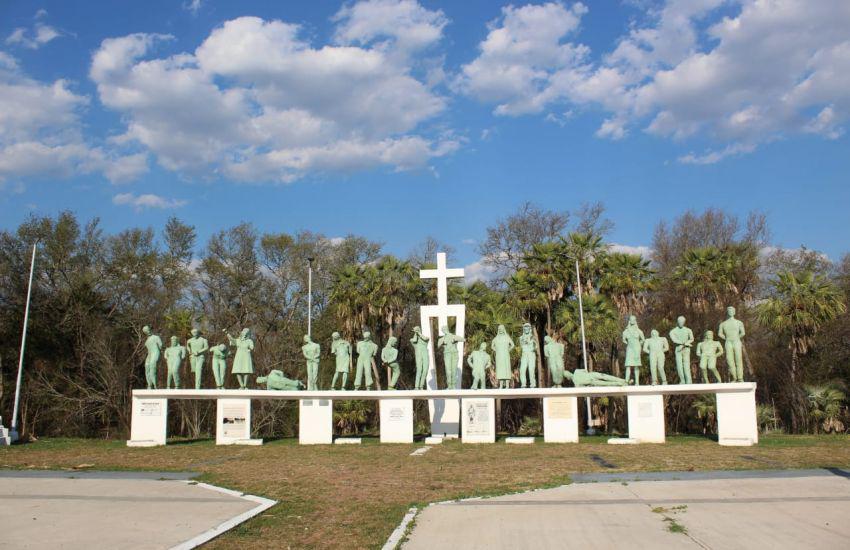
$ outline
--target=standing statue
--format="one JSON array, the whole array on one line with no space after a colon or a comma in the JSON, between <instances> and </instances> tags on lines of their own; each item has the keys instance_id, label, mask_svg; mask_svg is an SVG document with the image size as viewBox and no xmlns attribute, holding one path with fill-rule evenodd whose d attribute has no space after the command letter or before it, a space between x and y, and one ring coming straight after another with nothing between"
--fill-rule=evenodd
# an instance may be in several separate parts
<instances>
[{"instance_id":1,"label":"standing statue","mask_svg":"<svg viewBox=\"0 0 850 550\"><path fill-rule=\"evenodd\" d=\"M332 336L331 353L336 356L335 367L335 371L332 382L331 389L335 389L337 379L340 374L341 378L340 390L345 389L349 373L351 358L351 344L346 340L342 339L339 332L333 332Z\"/></svg>"},{"instance_id":2,"label":"standing statue","mask_svg":"<svg viewBox=\"0 0 850 550\"><path fill-rule=\"evenodd\" d=\"M481 343L478 350L473 351L467 358L467 362L472 371L473 381L470 389L486 389L486 369L492 367L492 361L490 356L487 352L487 343Z\"/></svg>"},{"instance_id":3,"label":"standing statue","mask_svg":"<svg viewBox=\"0 0 850 550\"><path fill-rule=\"evenodd\" d=\"M212 357L212 368L216 386L217 389L225 389L226 367L226 359L228 355L228 350L227 345L222 343L211 347L210 350Z\"/></svg>"},{"instance_id":4,"label":"standing statue","mask_svg":"<svg viewBox=\"0 0 850 550\"><path fill-rule=\"evenodd\" d=\"M303 339L304 343L302 347L302 354L307 361L307 390L319 390L317 383L321 349L318 343L313 342L309 335L305 335Z\"/></svg>"},{"instance_id":5,"label":"standing statue","mask_svg":"<svg viewBox=\"0 0 850 550\"><path fill-rule=\"evenodd\" d=\"M507 333L504 325L499 325L496 336L491 343L495 356L496 376L499 383L499 388L508 388L512 378L512 374L510 354L515 347L514 342Z\"/></svg>"},{"instance_id":6,"label":"standing statue","mask_svg":"<svg viewBox=\"0 0 850 550\"><path fill-rule=\"evenodd\" d=\"M143 334L147 336L145 343L147 354L145 361L145 372L147 389L156 389L157 379L157 369L161 351L163 344L159 336L155 334L153 334L149 326L145 325L142 329Z\"/></svg>"},{"instance_id":7,"label":"standing statue","mask_svg":"<svg viewBox=\"0 0 850 550\"><path fill-rule=\"evenodd\" d=\"M536 362L538 347L537 341L532 331L532 327L529 323L525 323L522 328L522 333L520 337L521 356L520 367L520 379L522 388L530 387L535 389L536 385L536 380L535 376L536 370ZM529 379L529 383L527 387L526 380L527 375Z\"/></svg>"},{"instance_id":8,"label":"standing statue","mask_svg":"<svg viewBox=\"0 0 850 550\"><path fill-rule=\"evenodd\" d=\"M235 338L225 331L231 347L236 347L236 351L231 369L231 372L237 376L240 389L247 389L249 377L254 372L252 358L252 352L254 348L254 343L248 328L243 328L239 336Z\"/></svg>"},{"instance_id":9,"label":"standing statue","mask_svg":"<svg viewBox=\"0 0 850 550\"><path fill-rule=\"evenodd\" d=\"M414 334L410 341L414 349L416 370L414 388L417 389L425 389L426 380L429 367L429 351L428 346L429 338L423 336L420 327L416 326L413 330Z\"/></svg>"},{"instance_id":10,"label":"standing statue","mask_svg":"<svg viewBox=\"0 0 850 550\"><path fill-rule=\"evenodd\" d=\"M266 384L266 389L271 390L281 390L288 391L301 390L305 389L304 383L299 380L293 380L286 377L282 371L278 370L272 370L267 376L261 377L257 377L257 384Z\"/></svg>"},{"instance_id":11,"label":"standing statue","mask_svg":"<svg viewBox=\"0 0 850 550\"><path fill-rule=\"evenodd\" d=\"M378 345L371 341L371 333L367 330L362 333L363 339L357 342L356 346L357 358L356 373L354 385L356 390L361 390L361 381L365 373L365 383L367 390L373 383L371 371L371 366L378 349Z\"/></svg>"},{"instance_id":12,"label":"standing statue","mask_svg":"<svg viewBox=\"0 0 850 550\"><path fill-rule=\"evenodd\" d=\"M697 345L696 350L696 355L701 359L699 364L703 383L709 383L708 371L712 372L717 382L721 384L722 380L716 368L716 364L717 358L723 354L723 350L721 344L713 339L713 331L705 331L704 340Z\"/></svg>"},{"instance_id":13,"label":"standing statue","mask_svg":"<svg viewBox=\"0 0 850 550\"><path fill-rule=\"evenodd\" d=\"M692 330L684 325L686 320L684 316L677 317L677 326L672 329L669 334L671 340L675 346L674 352L676 361L676 367L679 380L679 384L692 384L690 356L691 352L691 347L694 341L694 336Z\"/></svg>"},{"instance_id":14,"label":"standing statue","mask_svg":"<svg viewBox=\"0 0 850 550\"><path fill-rule=\"evenodd\" d=\"M437 342L437 346L443 348L443 352L444 366L446 378L446 389L453 389L457 388L457 379L458 357L457 342L464 342L464 339L450 332L448 326L442 326L441 331L442 335Z\"/></svg>"},{"instance_id":15,"label":"standing statue","mask_svg":"<svg viewBox=\"0 0 850 550\"><path fill-rule=\"evenodd\" d=\"M554 385L558 386L562 386L565 378L564 373L564 360L565 348L564 344L556 341L548 335L544 337L544 356L547 361L547 365Z\"/></svg>"},{"instance_id":16,"label":"standing statue","mask_svg":"<svg viewBox=\"0 0 850 550\"><path fill-rule=\"evenodd\" d=\"M611 375L589 371L585 369L576 369L571 373L566 369L564 373L566 378L572 381L575 387L592 386L624 386L628 385L627 380Z\"/></svg>"},{"instance_id":17,"label":"standing statue","mask_svg":"<svg viewBox=\"0 0 850 550\"><path fill-rule=\"evenodd\" d=\"M735 382L743 382L743 346L742 339L745 335L745 331L743 323L735 317L736 312L735 308L731 306L727 308L727 319L720 324L718 332L718 337L725 340L725 348L726 360L730 373L730 381Z\"/></svg>"},{"instance_id":18,"label":"standing statue","mask_svg":"<svg viewBox=\"0 0 850 550\"><path fill-rule=\"evenodd\" d=\"M665 368L665 353L669 351L670 347L667 338L660 336L658 331L654 329L651 332L651 337L645 340L643 350L649 357L651 380L651 385L657 385L659 377L662 384L666 386L667 382Z\"/></svg>"},{"instance_id":19,"label":"standing statue","mask_svg":"<svg viewBox=\"0 0 850 550\"><path fill-rule=\"evenodd\" d=\"M167 366L167 376L166 389L170 388L172 381L175 389L180 389L180 368L183 360L186 356L186 349L180 344L177 336L170 337L170 346L165 349L164 353Z\"/></svg>"},{"instance_id":20,"label":"standing statue","mask_svg":"<svg viewBox=\"0 0 850 550\"><path fill-rule=\"evenodd\" d=\"M391 373L391 377L388 382L388 389L395 390L400 373L400 367L397 358L398 360L397 338L391 335L381 352L381 360L384 365L390 368Z\"/></svg>"},{"instance_id":21,"label":"standing statue","mask_svg":"<svg viewBox=\"0 0 850 550\"><path fill-rule=\"evenodd\" d=\"M202 383L202 372L206 354L209 349L208 340L199 335L199 330L194 327L191 331L192 337L188 339L186 345L189 356L190 365L190 369L195 375L195 389L201 389Z\"/></svg>"},{"instance_id":22,"label":"standing statue","mask_svg":"<svg viewBox=\"0 0 850 550\"><path fill-rule=\"evenodd\" d=\"M638 326L636 315L630 315L628 325L622 334L622 342L626 344L625 357L626 374L625 379L627 383L631 383L631 374L632 368L634 368L635 380L635 385L640 386L640 380L641 354L645 339L645 335Z\"/></svg>"}]
</instances>

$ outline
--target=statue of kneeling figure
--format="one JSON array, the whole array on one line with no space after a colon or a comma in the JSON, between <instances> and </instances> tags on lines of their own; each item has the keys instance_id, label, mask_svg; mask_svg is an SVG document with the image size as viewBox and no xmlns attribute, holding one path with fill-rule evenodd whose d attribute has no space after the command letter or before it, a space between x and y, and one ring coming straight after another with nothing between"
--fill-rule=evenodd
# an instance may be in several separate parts
<instances>
[{"instance_id":1,"label":"statue of kneeling figure","mask_svg":"<svg viewBox=\"0 0 850 550\"><path fill-rule=\"evenodd\" d=\"M305 389L305 385L299 380L293 380L286 377L282 371L278 370L271 370L267 376L259 377L256 380L258 384L265 384L267 390L301 390Z\"/></svg>"}]
</instances>

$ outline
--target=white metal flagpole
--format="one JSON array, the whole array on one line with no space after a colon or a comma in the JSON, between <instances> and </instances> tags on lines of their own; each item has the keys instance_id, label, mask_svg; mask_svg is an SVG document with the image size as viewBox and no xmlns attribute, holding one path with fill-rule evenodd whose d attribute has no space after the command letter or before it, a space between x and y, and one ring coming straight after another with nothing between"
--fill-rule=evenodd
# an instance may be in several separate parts
<instances>
[{"instance_id":1,"label":"white metal flagpole","mask_svg":"<svg viewBox=\"0 0 850 550\"><path fill-rule=\"evenodd\" d=\"M583 367L587 371L587 361L586 342L584 321L583 314L582 291L582 285L580 275L579 263L576 259L575 265L577 280L577 293L579 305L580 323L582 346ZM595 431L592 424L592 417L590 397L586 397L586 403L588 424L587 433L589 435L593 435Z\"/></svg>"},{"instance_id":2,"label":"white metal flagpole","mask_svg":"<svg viewBox=\"0 0 850 550\"><path fill-rule=\"evenodd\" d=\"M312 265L314 258L308 258L308 328L307 332L308 336L312 337L311 328L312 302Z\"/></svg>"},{"instance_id":3,"label":"white metal flagpole","mask_svg":"<svg viewBox=\"0 0 850 550\"><path fill-rule=\"evenodd\" d=\"M22 381L22 372L29 314L32 285L36 255L37 245L37 240L33 245L31 264L27 294L22 332L21 345L16 384L16 388L11 428L9 433L11 441L17 441L19 437L17 429L17 421L20 399L20 393Z\"/></svg>"}]
</instances>

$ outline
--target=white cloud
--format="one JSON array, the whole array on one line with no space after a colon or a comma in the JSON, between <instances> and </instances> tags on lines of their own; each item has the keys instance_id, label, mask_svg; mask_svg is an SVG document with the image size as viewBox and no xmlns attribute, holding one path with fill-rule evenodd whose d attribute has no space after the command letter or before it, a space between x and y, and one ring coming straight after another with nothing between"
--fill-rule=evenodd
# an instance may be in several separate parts
<instances>
[{"instance_id":1,"label":"white cloud","mask_svg":"<svg viewBox=\"0 0 850 550\"><path fill-rule=\"evenodd\" d=\"M737 143L733 143L719 150L709 150L701 154L697 154L692 152L682 156L677 159L681 164L707 165L714 164L728 157L738 156L752 152L755 148L755 144Z\"/></svg>"},{"instance_id":2,"label":"white cloud","mask_svg":"<svg viewBox=\"0 0 850 550\"><path fill-rule=\"evenodd\" d=\"M366 45L376 41L384 50L392 46L405 53L423 49L438 43L442 38L442 32L448 21L443 12L428 10L414 0L365 0L343 6L332 19L338 25L334 34L334 39L337 44L348 45Z\"/></svg>"},{"instance_id":3,"label":"white cloud","mask_svg":"<svg viewBox=\"0 0 850 550\"><path fill-rule=\"evenodd\" d=\"M120 205L128 205L133 207L138 211L151 208L160 209L172 209L181 207L187 204L187 200L169 199L153 194L147 194L135 195L131 193L122 193L114 196L112 200L113 204Z\"/></svg>"},{"instance_id":4,"label":"white cloud","mask_svg":"<svg viewBox=\"0 0 850 550\"><path fill-rule=\"evenodd\" d=\"M629 245L613 243L608 246L610 252L639 255L647 259L651 258L652 251L651 247L643 245Z\"/></svg>"},{"instance_id":5,"label":"white cloud","mask_svg":"<svg viewBox=\"0 0 850 550\"><path fill-rule=\"evenodd\" d=\"M483 258L464 266L464 281L467 285L477 281L487 282L494 279L499 275L496 269L484 263Z\"/></svg>"},{"instance_id":6,"label":"white cloud","mask_svg":"<svg viewBox=\"0 0 850 550\"><path fill-rule=\"evenodd\" d=\"M202 7L202 0L191 0L184 3L182 8L189 12L193 15L197 15Z\"/></svg>"},{"instance_id":7,"label":"white cloud","mask_svg":"<svg viewBox=\"0 0 850 550\"><path fill-rule=\"evenodd\" d=\"M57 29L40 21L47 16L47 11L43 9L39 9L34 16L35 23L32 28L20 27L14 29L7 37L5 41L6 45L21 46L30 49L37 49L63 35Z\"/></svg>"}]
</instances>

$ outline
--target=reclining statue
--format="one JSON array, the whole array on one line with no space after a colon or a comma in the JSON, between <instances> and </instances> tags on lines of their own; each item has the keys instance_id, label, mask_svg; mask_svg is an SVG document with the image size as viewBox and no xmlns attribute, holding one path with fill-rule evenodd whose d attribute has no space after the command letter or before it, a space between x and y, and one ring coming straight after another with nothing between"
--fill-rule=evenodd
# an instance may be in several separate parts
<instances>
[{"instance_id":1,"label":"reclining statue","mask_svg":"<svg viewBox=\"0 0 850 550\"><path fill-rule=\"evenodd\" d=\"M301 390L305 389L305 385L299 380L293 380L286 377L282 371L278 370L272 370L267 376L259 377L256 380L258 384L265 384L267 390Z\"/></svg>"},{"instance_id":2,"label":"reclining statue","mask_svg":"<svg viewBox=\"0 0 850 550\"><path fill-rule=\"evenodd\" d=\"M575 369L571 374L569 370L564 370L564 375L567 379L571 380L576 387L591 386L627 386L627 380L603 373L588 371L585 369Z\"/></svg>"}]
</instances>

